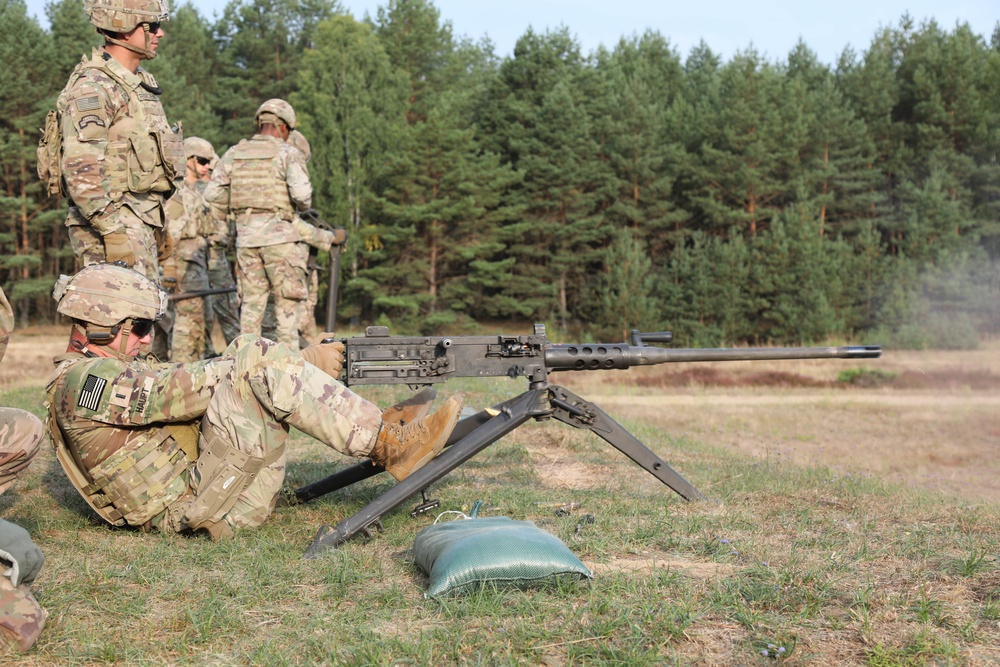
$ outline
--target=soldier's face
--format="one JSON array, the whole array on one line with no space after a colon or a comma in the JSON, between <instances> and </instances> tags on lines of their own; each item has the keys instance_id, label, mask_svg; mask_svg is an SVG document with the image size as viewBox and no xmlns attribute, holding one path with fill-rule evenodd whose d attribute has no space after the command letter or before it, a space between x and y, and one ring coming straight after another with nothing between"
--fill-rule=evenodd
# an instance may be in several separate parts
<instances>
[{"instance_id":1,"label":"soldier's face","mask_svg":"<svg viewBox=\"0 0 1000 667\"><path fill-rule=\"evenodd\" d=\"M128 356L137 356L143 345L147 346L151 344L153 335L151 330L144 332L144 335L140 336L136 334L135 330L130 330L127 345L124 353ZM119 329L118 333L108 346L115 350L120 349L121 339L123 333L123 329Z\"/></svg>"},{"instance_id":2,"label":"soldier's face","mask_svg":"<svg viewBox=\"0 0 1000 667\"><path fill-rule=\"evenodd\" d=\"M125 35L124 41L137 47L147 49L155 54L157 49L160 38L166 36L159 22L149 24L149 43L147 48L146 39L146 30L142 24L136 27L132 32Z\"/></svg>"},{"instance_id":3,"label":"soldier's face","mask_svg":"<svg viewBox=\"0 0 1000 667\"><path fill-rule=\"evenodd\" d=\"M192 157L187 159L187 167L196 175L198 179L205 179L208 177L210 168L210 159Z\"/></svg>"}]
</instances>

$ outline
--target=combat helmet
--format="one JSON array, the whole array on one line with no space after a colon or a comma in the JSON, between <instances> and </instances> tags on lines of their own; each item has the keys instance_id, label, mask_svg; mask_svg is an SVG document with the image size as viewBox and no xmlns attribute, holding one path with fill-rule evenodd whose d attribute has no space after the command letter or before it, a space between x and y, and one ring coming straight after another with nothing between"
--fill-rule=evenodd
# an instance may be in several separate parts
<instances>
[{"instance_id":1,"label":"combat helmet","mask_svg":"<svg viewBox=\"0 0 1000 667\"><path fill-rule=\"evenodd\" d=\"M144 275L122 264L99 263L85 267L73 276L62 275L56 283L52 296L58 303L57 312L74 320L74 326L85 334L89 343L106 344L112 341L120 328L122 332L121 345L117 355L124 359L128 336L135 322L141 320L156 321L162 317L167 307L167 296L156 283Z\"/></svg>"},{"instance_id":2,"label":"combat helmet","mask_svg":"<svg viewBox=\"0 0 1000 667\"><path fill-rule=\"evenodd\" d=\"M277 98L273 98L264 102L257 110L255 117L258 127L266 123L278 125L283 124L288 126L289 130L293 130L296 125L296 116L293 108L287 101ZM277 124L275 121L281 121Z\"/></svg>"},{"instance_id":3,"label":"combat helmet","mask_svg":"<svg viewBox=\"0 0 1000 667\"><path fill-rule=\"evenodd\" d=\"M84 9L92 25L110 42L136 52L148 59L152 59L157 56L150 48L149 24L169 21L169 11L167 0L84 0ZM111 34L129 33L141 24L146 34L146 45L145 49L134 46L111 36Z\"/></svg>"}]
</instances>

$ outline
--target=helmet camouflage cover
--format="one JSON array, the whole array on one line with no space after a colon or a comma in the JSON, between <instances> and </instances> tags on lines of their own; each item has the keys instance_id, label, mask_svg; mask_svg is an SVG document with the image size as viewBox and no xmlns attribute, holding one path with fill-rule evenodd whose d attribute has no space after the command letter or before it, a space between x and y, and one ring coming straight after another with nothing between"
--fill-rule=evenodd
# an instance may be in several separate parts
<instances>
[{"instance_id":1,"label":"helmet camouflage cover","mask_svg":"<svg viewBox=\"0 0 1000 667\"><path fill-rule=\"evenodd\" d=\"M169 21L169 9L166 0L84 0L84 9L93 25L100 30L118 33L128 33L142 23L151 23Z\"/></svg>"},{"instance_id":2,"label":"helmet camouflage cover","mask_svg":"<svg viewBox=\"0 0 1000 667\"><path fill-rule=\"evenodd\" d=\"M214 160L218 158L211 143L206 140L199 137L190 136L184 139L183 143L184 155L185 159L193 157L199 157L210 160Z\"/></svg>"},{"instance_id":3,"label":"helmet camouflage cover","mask_svg":"<svg viewBox=\"0 0 1000 667\"><path fill-rule=\"evenodd\" d=\"M62 275L55 285L53 296L58 302L57 312L67 317L104 327L112 327L127 319L159 320L167 309L167 296L157 284L142 274L124 266L104 263L86 266L73 276Z\"/></svg>"},{"instance_id":4,"label":"helmet camouflage cover","mask_svg":"<svg viewBox=\"0 0 1000 667\"><path fill-rule=\"evenodd\" d=\"M296 122L296 117L293 107L283 99L273 98L266 101L260 106L255 115L258 126L265 123L274 123L275 119L279 120L283 123L288 126L290 130L295 128Z\"/></svg>"}]
</instances>

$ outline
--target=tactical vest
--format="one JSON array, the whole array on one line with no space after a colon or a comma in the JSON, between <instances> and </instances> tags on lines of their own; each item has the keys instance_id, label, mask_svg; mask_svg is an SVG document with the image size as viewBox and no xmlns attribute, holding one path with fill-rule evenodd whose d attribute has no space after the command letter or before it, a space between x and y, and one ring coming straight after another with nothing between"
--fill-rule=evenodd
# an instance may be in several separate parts
<instances>
[{"instance_id":1,"label":"tactical vest","mask_svg":"<svg viewBox=\"0 0 1000 667\"><path fill-rule=\"evenodd\" d=\"M159 98L160 90L151 74L140 68L136 74L143 80L135 89L123 79L103 57L100 50L95 50L91 58L80 63L73 72L63 92L69 89L91 69L99 70L117 84L118 89L127 101L127 113L107 128L108 137L105 170L111 192L143 194L151 192L172 193L174 178L185 174L183 135L179 127L175 130L170 128ZM57 103L57 109L49 114L38 150L38 174L48 185L49 192L54 193L54 182L61 184L61 135L58 141L53 141L51 126L58 132L67 102L61 93Z\"/></svg>"},{"instance_id":2,"label":"tactical vest","mask_svg":"<svg viewBox=\"0 0 1000 667\"><path fill-rule=\"evenodd\" d=\"M117 396L115 382L122 369L111 364L87 364L84 384L71 393L65 387L66 382L80 380L71 372L73 365L83 363L83 354L69 353L56 358L60 363L48 385L46 395L47 425L57 459L73 485L97 514L113 525L141 525L163 511L184 494L188 487L186 471L198 452L185 454L170 427L137 428L134 436L94 467L87 469L72 444L68 443L58 422L57 393L72 398L72 405L63 406L64 410L73 410L72 419L92 420L96 428L112 428L108 420L124 411L123 399L132 398ZM191 425L181 424L174 428L190 430Z\"/></svg>"},{"instance_id":3,"label":"tactical vest","mask_svg":"<svg viewBox=\"0 0 1000 667\"><path fill-rule=\"evenodd\" d=\"M285 180L281 178L276 168L276 163L282 144L276 141L256 139L242 140L231 149L233 156L230 189L230 210L243 211L249 209L253 212L277 212L283 220L291 220L294 210Z\"/></svg>"}]
</instances>

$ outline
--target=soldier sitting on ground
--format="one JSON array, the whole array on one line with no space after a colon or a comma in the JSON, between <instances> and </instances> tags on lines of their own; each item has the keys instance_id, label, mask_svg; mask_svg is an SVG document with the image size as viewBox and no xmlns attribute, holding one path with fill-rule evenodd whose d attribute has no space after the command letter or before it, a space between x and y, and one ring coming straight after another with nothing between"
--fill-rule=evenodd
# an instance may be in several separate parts
<instances>
[{"instance_id":1,"label":"soldier sitting on ground","mask_svg":"<svg viewBox=\"0 0 1000 667\"><path fill-rule=\"evenodd\" d=\"M67 353L56 358L57 369L47 388L48 426L59 460L70 479L95 511L110 523L170 532L205 530L217 540L238 528L262 525L274 507L285 473L285 441L292 426L342 453L374 461L400 481L440 453L459 417L462 400L453 396L438 411L426 416L433 394L424 394L420 401L382 411L335 380L343 365L343 344L314 345L302 351L252 335L239 336L218 358L186 364L150 364L136 358L136 351L147 341L153 322L163 314L167 298L155 283L125 266L98 264L59 280L54 291L59 313L74 320Z\"/></svg>"}]
</instances>

